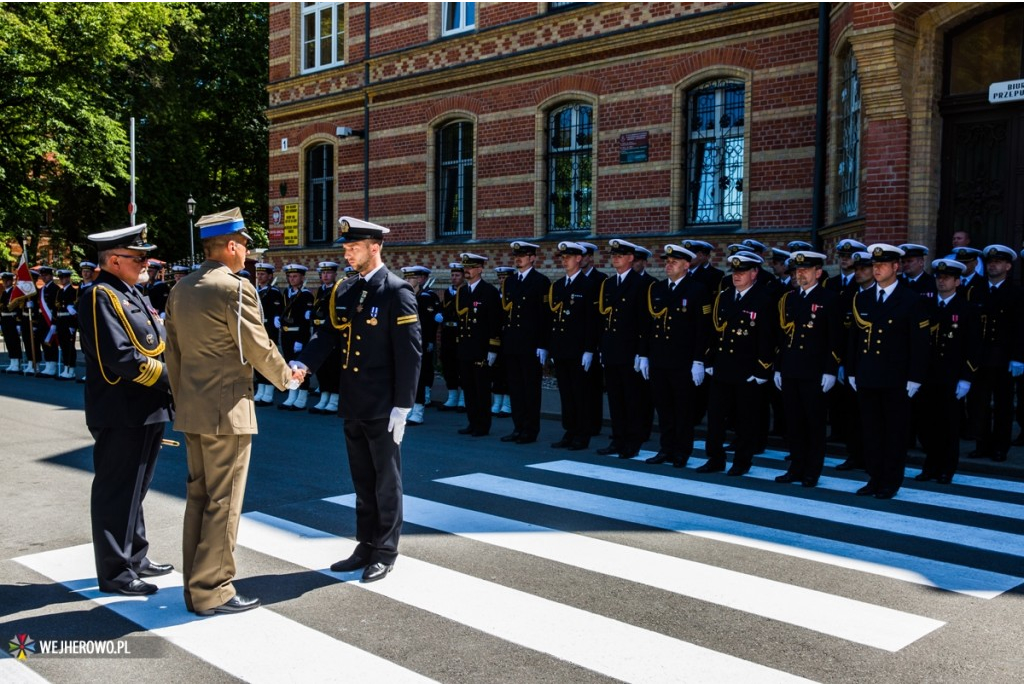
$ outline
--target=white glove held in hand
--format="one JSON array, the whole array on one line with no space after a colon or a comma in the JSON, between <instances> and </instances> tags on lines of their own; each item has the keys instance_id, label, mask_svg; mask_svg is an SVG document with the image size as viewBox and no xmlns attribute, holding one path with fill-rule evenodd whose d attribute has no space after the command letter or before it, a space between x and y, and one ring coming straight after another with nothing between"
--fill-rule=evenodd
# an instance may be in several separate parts
<instances>
[{"instance_id":1,"label":"white glove held in hand","mask_svg":"<svg viewBox=\"0 0 1024 685\"><path fill-rule=\"evenodd\" d=\"M395 407L391 411L389 418L388 430L392 433L393 439L396 445L400 445L404 436L407 416L410 412L412 408L404 408Z\"/></svg>"}]
</instances>

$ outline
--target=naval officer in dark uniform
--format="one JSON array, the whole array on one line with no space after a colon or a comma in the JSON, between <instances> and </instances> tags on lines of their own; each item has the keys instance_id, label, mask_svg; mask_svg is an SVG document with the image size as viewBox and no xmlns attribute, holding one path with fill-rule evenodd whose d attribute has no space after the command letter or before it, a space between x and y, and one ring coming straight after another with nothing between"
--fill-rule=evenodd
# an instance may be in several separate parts
<instances>
[{"instance_id":1,"label":"naval officer in dark uniform","mask_svg":"<svg viewBox=\"0 0 1024 685\"><path fill-rule=\"evenodd\" d=\"M146 224L89 235L99 254L100 275L79 302L81 346L86 359L85 408L87 425L96 442L93 450L94 474L91 495L91 513L93 544L100 591L128 595L150 595L158 588L142 578L170 573L171 565L154 563L148 557L149 545L142 505L151 483L167 421L172 418L170 386L164 361L165 333L162 320L148 307L135 286L146 263L146 253L156 247L146 242Z\"/></svg>"},{"instance_id":2,"label":"naval officer in dark uniform","mask_svg":"<svg viewBox=\"0 0 1024 685\"><path fill-rule=\"evenodd\" d=\"M339 404L339 369L338 355L333 354L328 356L316 374L320 396L318 403L309 409L310 414L319 415L336 416ZM313 332L329 320L331 295L337 281L338 263L333 261L323 261L318 263L317 270L322 283L314 293L313 311L311 320Z\"/></svg>"},{"instance_id":3,"label":"naval officer in dark uniform","mask_svg":"<svg viewBox=\"0 0 1024 685\"><path fill-rule=\"evenodd\" d=\"M457 355L459 366L459 380L464 392L468 425L459 430L459 434L481 437L489 435L492 419L490 402L491 390L491 368L496 363L501 345L501 330L504 316L500 294L497 288L482 279L483 267L488 258L472 253L462 253L460 257L466 277L455 298L455 313L458 318Z\"/></svg>"},{"instance_id":4,"label":"naval officer in dark uniform","mask_svg":"<svg viewBox=\"0 0 1024 685\"><path fill-rule=\"evenodd\" d=\"M694 411L695 392L705 379L704 361L710 333L711 297L706 287L689 275L689 267L696 254L682 246L670 244L664 246L662 257L665 262L666 279L651 284L648 288L640 321L639 366L642 376L650 381L653 402L658 415L660 438L659 453L645 461L652 464L671 462L676 468L684 467L693 451L694 432L692 419Z\"/></svg>"},{"instance_id":5,"label":"naval officer in dark uniform","mask_svg":"<svg viewBox=\"0 0 1024 685\"><path fill-rule=\"evenodd\" d=\"M429 286L431 271L428 267L421 265L402 267L402 274L415 292L422 337L421 348L422 357L415 401L408 418L408 425L421 425L424 421L425 406L430 403L430 393L434 378L434 355L439 325L444 319L440 297Z\"/></svg>"},{"instance_id":6,"label":"naval officer in dark uniform","mask_svg":"<svg viewBox=\"0 0 1024 685\"><path fill-rule=\"evenodd\" d=\"M259 299L263 325L268 338L278 347L282 323L281 319L284 309L284 298L280 290L273 285L275 266L270 262L260 262L255 265L256 277L256 291ZM255 407L273 405L275 386L254 368L254 383L257 389L254 398Z\"/></svg>"},{"instance_id":7,"label":"naval officer in dark uniform","mask_svg":"<svg viewBox=\"0 0 1024 685\"><path fill-rule=\"evenodd\" d=\"M942 484L949 484L958 467L960 447L961 400L969 393L981 350L981 331L978 323L977 310L959 290L960 281L967 268L963 263L949 259L939 259L931 262L936 283L936 306L931 318L931 343L927 376L920 392L929 428L921 435L926 456L922 472L914 478L919 481L934 480Z\"/></svg>"},{"instance_id":8,"label":"naval officer in dark uniform","mask_svg":"<svg viewBox=\"0 0 1024 685\"><path fill-rule=\"evenodd\" d=\"M304 286L307 267L295 263L284 266L289 287L283 292L284 306L281 318L282 323L281 334L281 350L285 360L289 361L297 357L311 336L314 301L313 294ZM287 398L277 407L281 410L296 411L305 409L310 385L310 378L308 374L298 389L289 389Z\"/></svg>"},{"instance_id":9,"label":"naval officer in dark uniform","mask_svg":"<svg viewBox=\"0 0 1024 685\"><path fill-rule=\"evenodd\" d=\"M869 478L868 483L856 492L862 496L873 495L879 499L890 499L897 493L903 482L907 451L907 426L910 419L910 401L918 392L927 373L929 338L929 322L926 300L897 277L898 261L904 254L900 248L880 243L869 246L876 285L855 295L852 305L853 324L845 361L848 381L857 394L862 415L865 465Z\"/></svg>"},{"instance_id":10,"label":"naval officer in dark uniform","mask_svg":"<svg viewBox=\"0 0 1024 685\"><path fill-rule=\"evenodd\" d=\"M401 445L408 416L414 404L421 362L421 333L415 295L411 286L384 266L381 257L382 242L389 228L349 217L340 218L340 241L344 246L345 260L360 274L336 284L330 321L320 327L296 361L317 370L331 354L340 354L339 413L344 420L345 441L356 498L356 548L349 557L330 566L333 572L348 572L362 569L362 582L380 581L394 568L403 520L402 509Z\"/></svg>"},{"instance_id":11,"label":"naval officer in dark uniform","mask_svg":"<svg viewBox=\"0 0 1024 685\"><path fill-rule=\"evenodd\" d=\"M782 393L787 419L787 438L791 459L787 472L774 479L781 483L799 482L805 487L816 486L822 470L825 453L827 395L835 384L843 350L843 317L837 293L819 284L826 256L812 251L796 251L790 256L795 269L794 277L798 290L784 293L779 303L780 329L781 333L774 375L775 385Z\"/></svg>"}]
</instances>

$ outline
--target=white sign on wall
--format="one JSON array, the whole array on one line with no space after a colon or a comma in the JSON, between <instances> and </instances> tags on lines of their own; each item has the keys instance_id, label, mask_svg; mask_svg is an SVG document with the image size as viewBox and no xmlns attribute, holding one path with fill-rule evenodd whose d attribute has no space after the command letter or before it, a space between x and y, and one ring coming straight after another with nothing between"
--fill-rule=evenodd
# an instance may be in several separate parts
<instances>
[{"instance_id":1,"label":"white sign on wall","mask_svg":"<svg viewBox=\"0 0 1024 685\"><path fill-rule=\"evenodd\" d=\"M993 83L989 86L989 102L994 104L999 103L1024 100L1024 79Z\"/></svg>"}]
</instances>

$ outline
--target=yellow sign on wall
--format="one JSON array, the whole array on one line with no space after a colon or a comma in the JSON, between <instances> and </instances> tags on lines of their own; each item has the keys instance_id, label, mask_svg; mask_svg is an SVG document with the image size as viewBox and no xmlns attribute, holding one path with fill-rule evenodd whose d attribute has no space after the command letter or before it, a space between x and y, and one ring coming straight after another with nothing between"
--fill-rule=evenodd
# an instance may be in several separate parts
<instances>
[{"instance_id":1,"label":"yellow sign on wall","mask_svg":"<svg viewBox=\"0 0 1024 685\"><path fill-rule=\"evenodd\" d=\"M298 224L298 216L299 204L290 204L283 207L283 225L284 229L283 234L283 241L284 245L298 245L299 241Z\"/></svg>"}]
</instances>

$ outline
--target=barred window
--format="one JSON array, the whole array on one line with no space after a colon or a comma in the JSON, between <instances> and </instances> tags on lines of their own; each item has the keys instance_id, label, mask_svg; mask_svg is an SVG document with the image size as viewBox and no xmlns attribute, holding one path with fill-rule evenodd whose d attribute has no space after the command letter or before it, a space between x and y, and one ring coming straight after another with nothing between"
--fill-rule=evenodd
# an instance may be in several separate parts
<instances>
[{"instance_id":1,"label":"barred window","mask_svg":"<svg viewBox=\"0 0 1024 685\"><path fill-rule=\"evenodd\" d=\"M333 238L334 182L334 149L332 145L324 144L313 147L306 152L306 201L305 224L307 244L325 243Z\"/></svg>"},{"instance_id":2,"label":"barred window","mask_svg":"<svg viewBox=\"0 0 1024 685\"><path fill-rule=\"evenodd\" d=\"M460 121L446 125L437 132L437 224L439 238L462 237L471 237L473 230L471 214L472 210L474 161L473 140L473 123L466 121Z\"/></svg>"},{"instance_id":3,"label":"barred window","mask_svg":"<svg viewBox=\"0 0 1024 685\"><path fill-rule=\"evenodd\" d=\"M710 224L738 224L742 221L745 159L744 127L745 119L745 88L742 83L730 81L717 81L701 85L689 94L687 100L687 183L685 197L685 224L690 227Z\"/></svg>"},{"instance_id":4,"label":"barred window","mask_svg":"<svg viewBox=\"0 0 1024 685\"><path fill-rule=\"evenodd\" d=\"M593 208L593 122L592 107L577 103L557 109L548 116L548 146L547 151L548 215L547 228L549 232L591 231Z\"/></svg>"},{"instance_id":5,"label":"barred window","mask_svg":"<svg viewBox=\"0 0 1024 685\"><path fill-rule=\"evenodd\" d=\"M311 71L343 63L344 15L344 3L324 2L303 2L302 7L302 71Z\"/></svg>"},{"instance_id":6,"label":"barred window","mask_svg":"<svg viewBox=\"0 0 1024 685\"><path fill-rule=\"evenodd\" d=\"M442 2L443 22L442 35L449 35L464 32L475 28L475 2Z\"/></svg>"},{"instance_id":7,"label":"barred window","mask_svg":"<svg viewBox=\"0 0 1024 685\"><path fill-rule=\"evenodd\" d=\"M838 214L840 218L856 217L859 213L859 191L861 128L861 109L859 79L856 59L850 51L842 64L842 81L840 85L840 103L839 107L840 127L839 145L837 150L838 166L837 170Z\"/></svg>"}]
</instances>

